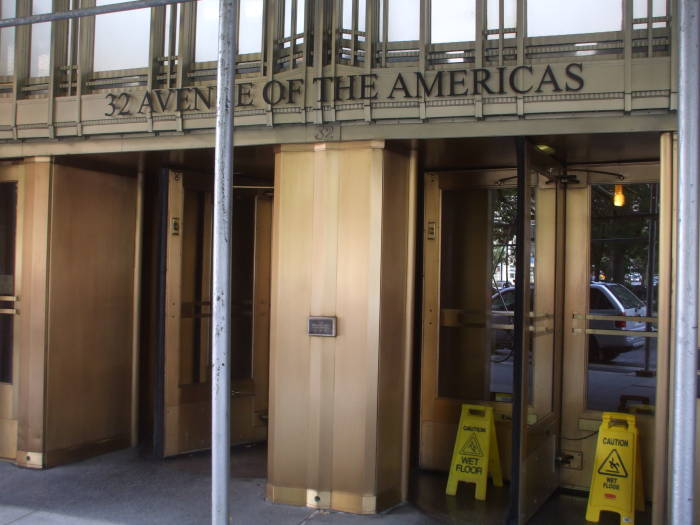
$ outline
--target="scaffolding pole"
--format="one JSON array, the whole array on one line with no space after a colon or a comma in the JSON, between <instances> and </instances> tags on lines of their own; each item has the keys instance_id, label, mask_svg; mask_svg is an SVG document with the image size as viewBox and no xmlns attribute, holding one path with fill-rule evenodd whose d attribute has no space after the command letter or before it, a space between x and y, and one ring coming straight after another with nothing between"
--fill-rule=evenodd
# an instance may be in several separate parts
<instances>
[{"instance_id":1,"label":"scaffolding pole","mask_svg":"<svg viewBox=\"0 0 700 525\"><path fill-rule=\"evenodd\" d=\"M674 379L671 394L672 416L671 437L670 510L669 523L675 525L692 525L694 509L694 466L697 375L698 263L698 179L700 167L700 115L699 98L700 74L700 2L696 0L679 0L679 87L678 187L677 246L675 282L675 309L674 322L675 336L673 372Z\"/></svg>"},{"instance_id":2,"label":"scaffolding pole","mask_svg":"<svg viewBox=\"0 0 700 525\"><path fill-rule=\"evenodd\" d=\"M233 166L234 158L233 129L235 59L236 49L234 0L219 0L219 39L217 77L217 110L215 156L213 256L212 363L212 525L228 525L230 521L229 491L230 479L230 413L231 379L230 360L231 323L231 255Z\"/></svg>"},{"instance_id":3,"label":"scaffolding pole","mask_svg":"<svg viewBox=\"0 0 700 525\"><path fill-rule=\"evenodd\" d=\"M6 19L0 19L0 28L34 24L75 18L120 12L124 11L156 7L172 4L190 2L199 0L137 0L133 1L64 11L59 11L22 17Z\"/></svg>"}]
</instances>

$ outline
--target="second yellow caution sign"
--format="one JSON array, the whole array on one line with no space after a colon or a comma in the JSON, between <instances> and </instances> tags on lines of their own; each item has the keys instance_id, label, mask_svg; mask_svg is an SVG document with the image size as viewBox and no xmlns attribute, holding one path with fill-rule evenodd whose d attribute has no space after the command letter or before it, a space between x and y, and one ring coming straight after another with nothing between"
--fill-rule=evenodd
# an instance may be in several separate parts
<instances>
[{"instance_id":1,"label":"second yellow caution sign","mask_svg":"<svg viewBox=\"0 0 700 525\"><path fill-rule=\"evenodd\" d=\"M634 524L635 510L644 510L644 501L637 427L635 416L623 413L604 412L597 443L593 474L585 520L598 523L601 510L618 513L622 524Z\"/></svg>"},{"instance_id":2,"label":"second yellow caution sign","mask_svg":"<svg viewBox=\"0 0 700 525\"><path fill-rule=\"evenodd\" d=\"M492 407L462 404L461 415L446 490L447 495L456 495L458 482L462 481L476 483L475 498L479 500L485 500L487 479L490 473L495 486L503 486L503 482Z\"/></svg>"}]
</instances>

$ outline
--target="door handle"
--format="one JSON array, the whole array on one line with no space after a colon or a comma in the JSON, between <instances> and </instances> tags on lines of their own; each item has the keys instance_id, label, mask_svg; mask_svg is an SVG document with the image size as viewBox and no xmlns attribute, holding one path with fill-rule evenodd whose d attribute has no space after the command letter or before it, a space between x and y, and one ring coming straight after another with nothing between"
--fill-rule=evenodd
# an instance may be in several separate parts
<instances>
[{"instance_id":1,"label":"door handle","mask_svg":"<svg viewBox=\"0 0 700 525\"><path fill-rule=\"evenodd\" d=\"M0 308L0 315L19 315L19 310L15 308ZM0 303L6 302L10 302L14 303L19 301L19 296L0 296Z\"/></svg>"}]
</instances>

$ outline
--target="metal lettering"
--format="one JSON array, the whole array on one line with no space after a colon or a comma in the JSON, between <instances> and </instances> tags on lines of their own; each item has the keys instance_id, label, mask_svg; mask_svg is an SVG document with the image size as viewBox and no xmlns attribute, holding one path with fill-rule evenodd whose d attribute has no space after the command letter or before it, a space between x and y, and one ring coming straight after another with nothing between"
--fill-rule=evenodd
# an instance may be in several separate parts
<instances>
[{"instance_id":1,"label":"metal lettering","mask_svg":"<svg viewBox=\"0 0 700 525\"><path fill-rule=\"evenodd\" d=\"M437 92L436 97L442 97L444 96L443 92L442 71L437 71L429 88L426 81L420 72L415 72L416 78L416 93L419 94L422 87L423 96L433 96L433 91L435 88Z\"/></svg>"},{"instance_id":2,"label":"metal lettering","mask_svg":"<svg viewBox=\"0 0 700 525\"><path fill-rule=\"evenodd\" d=\"M511 90L519 94L526 94L532 90L532 85L526 89L521 89L516 85L515 80L519 71L524 70L532 73L533 70L531 66L517 66L512 70L509 78L509 82Z\"/></svg>"},{"instance_id":3,"label":"metal lettering","mask_svg":"<svg viewBox=\"0 0 700 525\"><path fill-rule=\"evenodd\" d=\"M403 98L415 98L411 94L403 77L401 73L398 73L395 81L391 91L387 98L392 99L394 98L394 91L403 91Z\"/></svg>"},{"instance_id":4,"label":"metal lettering","mask_svg":"<svg viewBox=\"0 0 700 525\"><path fill-rule=\"evenodd\" d=\"M557 80L555 75L550 65L547 65L545 70L541 78L540 82L536 90L537 94L542 92L542 86L545 84L552 84L554 92L558 92L562 91Z\"/></svg>"},{"instance_id":5,"label":"metal lettering","mask_svg":"<svg viewBox=\"0 0 700 525\"><path fill-rule=\"evenodd\" d=\"M107 103L108 106L112 108L112 111L108 113L105 113L105 116L114 116L117 110L117 108L115 104L116 96L110 93L106 95L106 97L109 101Z\"/></svg>"},{"instance_id":6,"label":"metal lettering","mask_svg":"<svg viewBox=\"0 0 700 525\"><path fill-rule=\"evenodd\" d=\"M583 63L571 63L566 66L565 72L567 77L576 83L576 87L569 86L568 80L566 84L566 91L580 91L584 86L584 81L582 77L572 71L574 67L578 68L579 73L583 72Z\"/></svg>"},{"instance_id":7,"label":"metal lettering","mask_svg":"<svg viewBox=\"0 0 700 525\"><path fill-rule=\"evenodd\" d=\"M286 90L284 86L280 81L276 80L272 80L267 82L263 88L262 94L264 102L271 105L275 105L285 98L285 94ZM275 86L277 86L278 90L275 90Z\"/></svg>"},{"instance_id":8,"label":"metal lettering","mask_svg":"<svg viewBox=\"0 0 700 525\"><path fill-rule=\"evenodd\" d=\"M407 99L434 97L439 98L486 94L519 94L568 91L572 92L581 91L585 85L582 63L571 63L564 66L566 80L547 63L538 78L533 78L535 71L532 65L523 65L512 67L502 66L491 68L458 69L431 73L413 72L415 83L407 82L407 72L397 72L386 99L402 98ZM140 93L137 114L177 111L198 111L211 110L213 105L212 94L217 86L157 89ZM373 100L379 98L377 84L378 74L366 74L314 77L312 83L318 85L317 102L360 100ZM274 79L260 85L262 97L265 104L274 106L280 103L305 106L305 78L281 80ZM125 92L105 94L108 111L103 114L107 117L126 116L133 114L129 107L133 95ZM257 84L253 82L242 82L235 85L235 107L245 107L259 105L254 94ZM467 85L468 74L473 76ZM415 91L411 91L410 85L415 85Z\"/></svg>"},{"instance_id":9,"label":"metal lettering","mask_svg":"<svg viewBox=\"0 0 700 525\"><path fill-rule=\"evenodd\" d=\"M118 111L117 115L131 115L131 111L126 110L130 100L130 94L122 92L117 98L121 106Z\"/></svg>"},{"instance_id":10,"label":"metal lettering","mask_svg":"<svg viewBox=\"0 0 700 525\"><path fill-rule=\"evenodd\" d=\"M253 100L252 91L253 84L248 82L244 83L240 83L236 85L237 90L236 105L238 107L252 106L254 102Z\"/></svg>"},{"instance_id":11,"label":"metal lettering","mask_svg":"<svg viewBox=\"0 0 700 525\"><path fill-rule=\"evenodd\" d=\"M478 68L472 70L473 78L473 93L476 95L481 93L480 87L490 94L493 94L494 92L488 85L487 83L491 76L491 73L488 69Z\"/></svg>"}]
</instances>

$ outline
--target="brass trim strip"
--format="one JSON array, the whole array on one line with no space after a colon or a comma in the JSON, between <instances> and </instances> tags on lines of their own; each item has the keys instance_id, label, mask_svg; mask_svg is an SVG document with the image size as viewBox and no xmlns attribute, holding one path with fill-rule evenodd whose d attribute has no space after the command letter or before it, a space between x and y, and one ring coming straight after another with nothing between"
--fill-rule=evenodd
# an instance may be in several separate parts
<instances>
[{"instance_id":1,"label":"brass trim strip","mask_svg":"<svg viewBox=\"0 0 700 525\"><path fill-rule=\"evenodd\" d=\"M19 300L19 296L0 296L0 302L18 302Z\"/></svg>"},{"instance_id":2,"label":"brass trim strip","mask_svg":"<svg viewBox=\"0 0 700 525\"><path fill-rule=\"evenodd\" d=\"M538 329L531 325L527 330L535 335L542 335L551 334L555 331L551 328L542 328ZM510 331L514 330L514 325L510 324L491 324L489 328L496 329L508 330Z\"/></svg>"},{"instance_id":3,"label":"brass trim strip","mask_svg":"<svg viewBox=\"0 0 700 525\"><path fill-rule=\"evenodd\" d=\"M457 326L461 327L478 328L482 328L486 326L486 322L480 322L466 321L461 323ZM450 327L455 325L444 324L440 326L446 326Z\"/></svg>"},{"instance_id":4,"label":"brass trim strip","mask_svg":"<svg viewBox=\"0 0 700 525\"><path fill-rule=\"evenodd\" d=\"M528 316L531 319L535 321L541 320L552 319L555 317L552 313L545 313L537 315L536 316L534 312L530 312ZM496 317L502 316L503 317L514 317L514 311L490 311L491 316Z\"/></svg>"},{"instance_id":5,"label":"brass trim strip","mask_svg":"<svg viewBox=\"0 0 700 525\"><path fill-rule=\"evenodd\" d=\"M0 309L0 314L13 315L18 315L19 313L17 309Z\"/></svg>"},{"instance_id":6,"label":"brass trim strip","mask_svg":"<svg viewBox=\"0 0 700 525\"><path fill-rule=\"evenodd\" d=\"M658 323L658 317L634 316L610 316L606 315L580 314L575 313L573 316L574 319L583 320L592 320L615 321L630 321L641 322Z\"/></svg>"},{"instance_id":7,"label":"brass trim strip","mask_svg":"<svg viewBox=\"0 0 700 525\"><path fill-rule=\"evenodd\" d=\"M555 333L553 332L555 331L551 328L546 328L536 329L535 327L531 326L530 325L529 330L529 331L533 333L534 336L546 335Z\"/></svg>"},{"instance_id":8,"label":"brass trim strip","mask_svg":"<svg viewBox=\"0 0 700 525\"><path fill-rule=\"evenodd\" d=\"M492 324L489 326L493 329L513 330L514 330L514 325L510 324Z\"/></svg>"}]
</instances>

